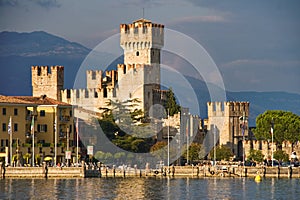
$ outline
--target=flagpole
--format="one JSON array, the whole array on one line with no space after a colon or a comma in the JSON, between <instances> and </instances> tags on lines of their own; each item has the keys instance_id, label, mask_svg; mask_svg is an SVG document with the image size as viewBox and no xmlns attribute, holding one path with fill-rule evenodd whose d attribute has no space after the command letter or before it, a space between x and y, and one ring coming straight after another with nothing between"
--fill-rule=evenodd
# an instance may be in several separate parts
<instances>
[{"instance_id":1,"label":"flagpole","mask_svg":"<svg viewBox=\"0 0 300 200\"><path fill-rule=\"evenodd\" d=\"M169 170L170 160L170 154L169 156L170 152L169 139L170 130L170 126L169 128L170 125L169 116L169 108L168 111L168 161L167 159L168 164L168 168Z\"/></svg>"},{"instance_id":2,"label":"flagpole","mask_svg":"<svg viewBox=\"0 0 300 200\"><path fill-rule=\"evenodd\" d=\"M9 127L10 131L9 129L10 137L10 165L12 166L13 165L12 158L12 136L13 132L12 127L12 118L10 115L10 122L9 120L10 129Z\"/></svg>"},{"instance_id":3,"label":"flagpole","mask_svg":"<svg viewBox=\"0 0 300 200\"><path fill-rule=\"evenodd\" d=\"M35 164L35 139L34 141L35 136L34 131L35 133L34 126L34 116L32 116L32 131L31 129L32 133L32 145L33 151L32 156L33 154L32 159L32 165L34 168Z\"/></svg>"},{"instance_id":4,"label":"flagpole","mask_svg":"<svg viewBox=\"0 0 300 200\"><path fill-rule=\"evenodd\" d=\"M187 125L186 129L188 130L186 130L187 144L187 166L189 162L189 137L188 136L189 134L188 127L189 129L188 124L188 119L187 117L186 127Z\"/></svg>"},{"instance_id":5,"label":"flagpole","mask_svg":"<svg viewBox=\"0 0 300 200\"><path fill-rule=\"evenodd\" d=\"M274 154L273 149L273 139L274 125L274 121L272 117L271 126L271 135L272 139L271 140L271 144L272 148L271 149L272 155L271 160L272 166L273 168L273 152Z\"/></svg>"},{"instance_id":6,"label":"flagpole","mask_svg":"<svg viewBox=\"0 0 300 200\"><path fill-rule=\"evenodd\" d=\"M78 142L79 138L79 135L78 130L79 132L78 121L78 116L76 119L76 134L77 132L76 138L77 136L76 141L77 139L76 153L77 163L77 167L79 165L78 160L78 153L79 143L78 145L79 141Z\"/></svg>"}]
</instances>

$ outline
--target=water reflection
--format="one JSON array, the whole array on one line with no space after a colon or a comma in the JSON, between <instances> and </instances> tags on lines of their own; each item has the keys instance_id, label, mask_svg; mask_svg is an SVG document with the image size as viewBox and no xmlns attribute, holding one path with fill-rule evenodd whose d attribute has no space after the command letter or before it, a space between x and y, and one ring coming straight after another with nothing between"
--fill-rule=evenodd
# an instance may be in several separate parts
<instances>
[{"instance_id":1,"label":"water reflection","mask_svg":"<svg viewBox=\"0 0 300 200\"><path fill-rule=\"evenodd\" d=\"M300 195L300 179L265 179L261 182L257 183L251 178L203 178L199 179L195 178L159 178L111 178L71 179L0 179L0 199L168 199L172 200L179 199L274 199L297 199Z\"/></svg>"}]
</instances>

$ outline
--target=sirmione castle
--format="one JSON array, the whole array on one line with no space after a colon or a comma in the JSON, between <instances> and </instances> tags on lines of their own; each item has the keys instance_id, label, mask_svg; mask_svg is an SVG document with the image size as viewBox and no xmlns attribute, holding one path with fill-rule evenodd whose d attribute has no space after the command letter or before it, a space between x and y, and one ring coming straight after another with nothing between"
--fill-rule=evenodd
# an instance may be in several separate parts
<instances>
[{"instance_id":1,"label":"sirmione castle","mask_svg":"<svg viewBox=\"0 0 300 200\"><path fill-rule=\"evenodd\" d=\"M162 105L166 99L166 90L161 90L160 83L160 76L161 50L164 45L164 25L152 23L151 21L145 19L141 19L129 24L120 24L120 45L124 51L124 64L118 64L115 70L106 71L98 70L86 70L86 88L78 89L66 89L63 87L64 83L64 66L52 66L49 70L48 66L32 66L32 86L33 96L48 95L46 96L93 112L100 112L99 107L105 107L108 100L119 101L121 102L130 99L137 99L140 101L139 106L147 117L162 117L161 110L153 109L153 105ZM247 118L249 114L249 102L208 102L208 118L202 125L199 116L195 116L197 122L193 126L202 131L207 130L211 130L212 126L216 125L219 135L219 144L227 144L237 156L240 156L242 147L241 141L242 137L242 133L239 118L244 114ZM191 114L182 112L181 117L175 116L178 120L169 119L172 123L171 126L178 127L181 135L185 135L185 124L186 118ZM248 134L247 127L244 136ZM164 119L165 124L168 119Z\"/></svg>"},{"instance_id":2,"label":"sirmione castle","mask_svg":"<svg viewBox=\"0 0 300 200\"><path fill-rule=\"evenodd\" d=\"M247 142L249 128L247 119L249 115L249 102L207 102L208 119L201 120L200 116L193 116L188 111L184 111L168 119L163 114L162 106L154 108L154 105L163 105L166 100L167 90L161 90L160 79L161 50L164 45L164 25L154 23L145 19L139 19L130 24L120 24L120 45L124 51L124 63L117 65L115 70L104 71L100 70L86 70L86 88L78 89L64 89L64 66L53 66L49 68L48 66L32 66L32 86L33 96L47 95L47 97L73 105L78 109L84 110L88 112L100 113L99 108L106 107L109 100L122 102L131 99L138 99L140 102L137 107L143 111L145 116L151 118L161 118L163 127L169 125L175 128L175 132L170 132L173 136L179 133L182 141L185 143L186 127L191 127L190 121L193 120L192 126L190 133L191 136L196 135L195 140L201 143L208 132L212 132L218 135L217 142L220 146L223 144L229 146L236 157L242 157L243 149L249 151L251 142ZM167 137L161 136L157 136L158 140L163 140ZM162 134L166 134L164 130Z\"/></svg>"}]
</instances>

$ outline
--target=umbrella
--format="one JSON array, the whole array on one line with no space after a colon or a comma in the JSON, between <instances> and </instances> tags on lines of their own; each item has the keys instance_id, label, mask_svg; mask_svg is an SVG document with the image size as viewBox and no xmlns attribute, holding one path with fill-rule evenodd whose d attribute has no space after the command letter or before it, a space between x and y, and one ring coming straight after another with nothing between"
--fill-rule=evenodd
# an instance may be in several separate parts
<instances>
[{"instance_id":1,"label":"umbrella","mask_svg":"<svg viewBox=\"0 0 300 200\"><path fill-rule=\"evenodd\" d=\"M48 161L52 160L52 157L46 157L45 156L44 161Z\"/></svg>"}]
</instances>

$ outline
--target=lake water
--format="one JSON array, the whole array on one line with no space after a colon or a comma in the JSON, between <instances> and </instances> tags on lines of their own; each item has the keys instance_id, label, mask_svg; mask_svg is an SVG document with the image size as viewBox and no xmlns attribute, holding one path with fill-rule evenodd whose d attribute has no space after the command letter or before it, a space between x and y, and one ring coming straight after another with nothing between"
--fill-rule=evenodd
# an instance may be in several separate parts
<instances>
[{"instance_id":1,"label":"lake water","mask_svg":"<svg viewBox=\"0 0 300 200\"><path fill-rule=\"evenodd\" d=\"M262 182L256 183L253 178L187 178L88 178L84 179L0 179L0 199L169 199L173 200L178 199L265 199L282 199L291 200L300 198L300 179L279 179L273 178L263 179Z\"/></svg>"}]
</instances>

